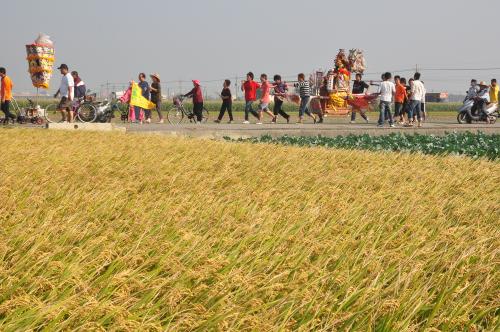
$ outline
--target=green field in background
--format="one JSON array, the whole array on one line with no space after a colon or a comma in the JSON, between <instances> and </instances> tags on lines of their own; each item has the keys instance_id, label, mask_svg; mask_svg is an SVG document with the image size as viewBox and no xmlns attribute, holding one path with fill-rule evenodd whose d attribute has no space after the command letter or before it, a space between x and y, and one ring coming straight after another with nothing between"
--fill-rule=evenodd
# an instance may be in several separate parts
<instances>
[{"instance_id":1,"label":"green field in background","mask_svg":"<svg viewBox=\"0 0 500 332\"><path fill-rule=\"evenodd\" d=\"M427 103L427 112L455 112L460 107L461 103ZM204 106L209 112L213 114L217 113L220 109L221 103L220 101L205 101ZM285 103L283 106L285 112L294 113L298 113L298 105L291 103ZM243 112L246 104L242 101L233 101L233 112ZM38 104L43 107L44 107L50 104L58 103L58 100L52 99L39 100ZM171 100L164 100L162 103L162 110L165 111L169 109L173 106ZM24 107L28 104L26 99L18 99L17 102L20 107ZM185 103L186 108L192 109L192 105L189 101ZM258 101L254 105L254 109L257 109L258 105ZM271 110L273 106L273 103L271 103ZM378 107L373 110L378 111Z\"/></svg>"}]
</instances>

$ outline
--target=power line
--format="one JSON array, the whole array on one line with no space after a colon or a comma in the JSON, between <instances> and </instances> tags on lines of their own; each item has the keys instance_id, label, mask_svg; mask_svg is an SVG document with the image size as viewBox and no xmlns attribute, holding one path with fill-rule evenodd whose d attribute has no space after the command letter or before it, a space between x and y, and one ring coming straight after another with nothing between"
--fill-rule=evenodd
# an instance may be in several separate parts
<instances>
[{"instance_id":1,"label":"power line","mask_svg":"<svg viewBox=\"0 0 500 332\"><path fill-rule=\"evenodd\" d=\"M487 71L500 70L500 67L490 67L488 68L425 68L421 70L423 71Z\"/></svg>"},{"instance_id":2,"label":"power line","mask_svg":"<svg viewBox=\"0 0 500 332\"><path fill-rule=\"evenodd\" d=\"M419 68L419 71L470 71L487 71L500 70L500 67L484 67L482 68ZM414 72L416 68L406 68L408 69L388 70L388 71L393 73L410 72ZM171 80L169 81L162 81L162 84L172 83L176 84L183 83L188 83L192 80ZM199 82L206 83L223 82L227 77L225 78L201 80ZM280 75L284 78L293 78L297 76L297 74L291 74L287 75ZM365 72L364 75L374 75L384 73L382 72ZM105 84L114 85L126 85L123 82L119 83L114 83L108 82Z\"/></svg>"}]
</instances>

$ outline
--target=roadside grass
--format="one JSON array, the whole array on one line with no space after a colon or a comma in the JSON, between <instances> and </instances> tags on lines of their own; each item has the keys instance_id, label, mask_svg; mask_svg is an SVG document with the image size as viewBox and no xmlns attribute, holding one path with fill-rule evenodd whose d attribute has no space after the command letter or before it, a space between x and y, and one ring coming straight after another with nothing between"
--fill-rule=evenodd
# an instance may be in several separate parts
<instances>
[{"instance_id":1,"label":"roadside grass","mask_svg":"<svg viewBox=\"0 0 500 332\"><path fill-rule=\"evenodd\" d=\"M225 330L264 331L310 330L327 331L495 331L499 325L500 244L499 163L478 159L301 147L168 138L162 136L12 129L0 129L0 138L5 144L0 161L0 331L52 330L187 331Z\"/></svg>"}]
</instances>

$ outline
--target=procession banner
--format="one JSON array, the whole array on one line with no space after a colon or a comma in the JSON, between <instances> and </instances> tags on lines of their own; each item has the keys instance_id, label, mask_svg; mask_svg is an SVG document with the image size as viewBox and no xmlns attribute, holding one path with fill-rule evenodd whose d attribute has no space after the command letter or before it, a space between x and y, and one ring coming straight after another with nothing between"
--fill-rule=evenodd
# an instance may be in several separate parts
<instances>
[{"instance_id":1,"label":"procession banner","mask_svg":"<svg viewBox=\"0 0 500 332\"><path fill-rule=\"evenodd\" d=\"M130 105L139 107L145 109L153 109L157 106L156 105L144 97L142 96L142 92L140 87L139 87L137 83L133 82L132 85L131 94Z\"/></svg>"}]
</instances>

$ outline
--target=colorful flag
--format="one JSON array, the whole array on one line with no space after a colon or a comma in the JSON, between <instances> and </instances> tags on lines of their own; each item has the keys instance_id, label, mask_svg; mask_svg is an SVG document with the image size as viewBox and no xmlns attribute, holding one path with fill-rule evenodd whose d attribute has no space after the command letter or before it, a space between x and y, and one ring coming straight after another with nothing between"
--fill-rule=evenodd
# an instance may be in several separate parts
<instances>
[{"instance_id":1,"label":"colorful flag","mask_svg":"<svg viewBox=\"0 0 500 332\"><path fill-rule=\"evenodd\" d=\"M142 96L142 92L140 87L139 87L137 83L133 82L132 85L131 96L130 101L130 105L139 107L145 109L153 109L157 106L156 105L144 97Z\"/></svg>"}]
</instances>

